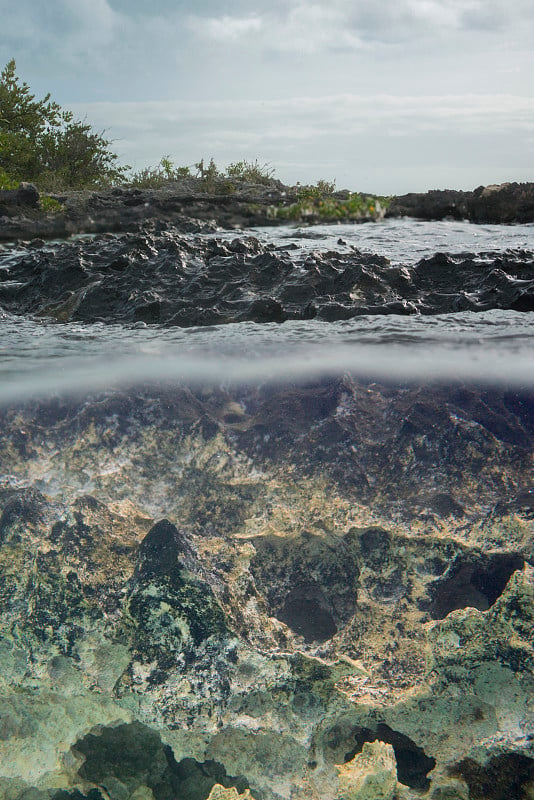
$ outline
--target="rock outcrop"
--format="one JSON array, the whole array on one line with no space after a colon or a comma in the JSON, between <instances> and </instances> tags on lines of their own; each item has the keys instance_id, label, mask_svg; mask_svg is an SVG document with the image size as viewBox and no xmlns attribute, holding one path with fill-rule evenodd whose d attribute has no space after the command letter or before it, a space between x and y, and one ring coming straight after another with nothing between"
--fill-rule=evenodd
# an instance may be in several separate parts
<instances>
[{"instance_id":1,"label":"rock outcrop","mask_svg":"<svg viewBox=\"0 0 534 800\"><path fill-rule=\"evenodd\" d=\"M345 800L394 800L397 787L397 773L395 756L393 746L379 741L371 743L364 743L361 753L357 755L348 763L338 766L339 797Z\"/></svg>"},{"instance_id":2,"label":"rock outcrop","mask_svg":"<svg viewBox=\"0 0 534 800\"><path fill-rule=\"evenodd\" d=\"M4 216L8 216L20 213L20 208L34 209L38 208L40 199L38 190L33 184L24 182L16 189L8 190L0 190L0 217Z\"/></svg>"},{"instance_id":3,"label":"rock outcrop","mask_svg":"<svg viewBox=\"0 0 534 800\"><path fill-rule=\"evenodd\" d=\"M290 219L305 224L344 220L360 222L381 220L385 215L390 217L409 216L428 220L463 219L478 223L534 223L534 183L509 183L479 187L473 191L439 190L401 195L390 199L380 198L371 203L362 203L362 208L355 211L323 216L320 206L297 210L301 188L285 186L276 180L267 186L242 183L238 185L205 187L200 179L189 178L157 189L124 187L95 191L71 191L53 195L41 208L39 194L32 184L22 184L18 189L0 192L0 240L65 237L79 233L135 232L148 223L165 222L185 232L220 228L231 229L286 224L288 207L295 208ZM328 203L343 205L352 194L345 190L329 196Z\"/></svg>"},{"instance_id":4,"label":"rock outcrop","mask_svg":"<svg viewBox=\"0 0 534 800\"><path fill-rule=\"evenodd\" d=\"M402 314L438 314L462 311L486 311L492 309L534 311L534 253L522 250L488 253L436 254L404 268L392 264L384 257L358 251L297 253L282 246L265 245L253 236L228 239L188 236L171 225L158 224L134 234L110 235L43 247L42 243L8 252L7 266L0 273L0 307L14 314L38 316L64 322L144 323L183 327L245 321L274 322L315 318L323 321L342 320L361 315Z\"/></svg>"},{"instance_id":5,"label":"rock outcrop","mask_svg":"<svg viewBox=\"0 0 534 800\"><path fill-rule=\"evenodd\" d=\"M498 185L481 186L473 191L435 190L424 193L410 193L393 198L386 215L391 217L408 216L428 220L440 220L445 218L470 221L476 223L493 224L534 223L534 183L505 183Z\"/></svg>"}]
</instances>

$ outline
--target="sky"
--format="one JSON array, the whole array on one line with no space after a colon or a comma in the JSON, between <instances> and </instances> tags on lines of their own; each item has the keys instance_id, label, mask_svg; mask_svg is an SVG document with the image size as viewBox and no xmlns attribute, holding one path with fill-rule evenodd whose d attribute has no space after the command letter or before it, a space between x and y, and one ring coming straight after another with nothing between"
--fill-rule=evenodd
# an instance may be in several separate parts
<instances>
[{"instance_id":1,"label":"sky","mask_svg":"<svg viewBox=\"0 0 534 800\"><path fill-rule=\"evenodd\" d=\"M167 155L179 166L213 158L220 167L243 159L269 165L284 183L313 183L319 179L335 181L337 187L390 195L439 188L467 189L508 181L534 181L534 0L330 0L321 3L292 0L53 0L0 0L0 66L15 58L19 75L39 98L46 93L111 139L121 161L137 169L156 164Z\"/></svg>"}]
</instances>

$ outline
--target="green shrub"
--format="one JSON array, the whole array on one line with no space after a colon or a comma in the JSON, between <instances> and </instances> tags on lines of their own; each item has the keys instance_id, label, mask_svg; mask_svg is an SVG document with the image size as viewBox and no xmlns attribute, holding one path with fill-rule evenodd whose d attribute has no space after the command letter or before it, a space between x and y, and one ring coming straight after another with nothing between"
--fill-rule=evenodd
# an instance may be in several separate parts
<instances>
[{"instance_id":1,"label":"green shrub","mask_svg":"<svg viewBox=\"0 0 534 800\"><path fill-rule=\"evenodd\" d=\"M218 180L224 178L224 173L220 172L212 157L206 167L204 158L194 165L197 171L197 177L201 180L204 190L208 193L215 193Z\"/></svg>"},{"instance_id":2,"label":"green shrub","mask_svg":"<svg viewBox=\"0 0 534 800\"><path fill-rule=\"evenodd\" d=\"M389 203L389 198L352 193L343 199L322 196L316 191L316 187L304 187L302 188L315 190L301 194L296 202L288 205L270 206L269 215L272 219L283 221L306 221L310 222L321 221L333 222L338 221L351 221L380 219Z\"/></svg>"},{"instance_id":3,"label":"green shrub","mask_svg":"<svg viewBox=\"0 0 534 800\"><path fill-rule=\"evenodd\" d=\"M19 185L21 181L13 178L8 175L4 169L0 168L0 190L11 190L16 189Z\"/></svg>"},{"instance_id":4,"label":"green shrub","mask_svg":"<svg viewBox=\"0 0 534 800\"><path fill-rule=\"evenodd\" d=\"M265 164L261 165L257 160L250 162L244 160L228 164L226 170L226 174L229 178L250 183L256 183L264 185L268 185L272 183L274 177L275 171L269 164Z\"/></svg>"},{"instance_id":5,"label":"green shrub","mask_svg":"<svg viewBox=\"0 0 534 800\"><path fill-rule=\"evenodd\" d=\"M318 180L316 185L303 185L297 184L297 197L300 199L313 199L317 198L320 199L332 194L335 190L335 182L330 182L322 179Z\"/></svg>"},{"instance_id":6,"label":"green shrub","mask_svg":"<svg viewBox=\"0 0 534 800\"><path fill-rule=\"evenodd\" d=\"M169 156L163 156L157 166L145 168L131 174L124 185L140 188L159 188L173 182L177 182L189 178L196 178L200 183L200 188L210 194L233 194L242 183L269 185L273 183L274 170L267 164L261 165L258 161L250 162L243 160L229 164L225 170L220 170L212 157L208 162L203 157L194 165L195 173L192 172L190 167L176 167Z\"/></svg>"},{"instance_id":7,"label":"green shrub","mask_svg":"<svg viewBox=\"0 0 534 800\"><path fill-rule=\"evenodd\" d=\"M64 210L64 206L59 202L53 198L48 195L40 195L40 209L46 213L53 214L60 213Z\"/></svg>"}]
</instances>

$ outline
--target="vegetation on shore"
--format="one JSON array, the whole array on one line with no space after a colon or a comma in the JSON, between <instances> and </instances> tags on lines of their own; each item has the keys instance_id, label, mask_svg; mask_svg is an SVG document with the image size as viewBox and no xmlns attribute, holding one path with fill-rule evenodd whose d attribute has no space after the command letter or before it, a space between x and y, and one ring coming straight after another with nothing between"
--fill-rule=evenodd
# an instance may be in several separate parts
<instances>
[{"instance_id":1,"label":"vegetation on shore","mask_svg":"<svg viewBox=\"0 0 534 800\"><path fill-rule=\"evenodd\" d=\"M172 183L193 179L198 181L200 190L210 194L231 194L238 190L239 186L246 183L267 186L282 185L274 176L274 169L268 164L261 165L257 160L253 162L243 160L229 164L224 170L219 169L212 157L207 164L204 158L190 166L176 166L168 156L163 156L156 167L150 167L131 173L126 182L127 186L144 189L157 189Z\"/></svg>"},{"instance_id":2,"label":"vegetation on shore","mask_svg":"<svg viewBox=\"0 0 534 800\"><path fill-rule=\"evenodd\" d=\"M134 171L128 165L120 166L117 155L111 149L113 143L87 123L76 119L71 112L63 110L48 94L38 101L28 85L18 77L13 58L0 72L0 190L16 189L23 181L34 183L41 193L41 209L49 213L61 211L63 206L49 194L85 189L98 190L113 187L153 189L190 182L192 191L213 195L238 194L255 186L260 191L271 189L279 194L268 207L268 217L274 221L300 221L313 220L338 221L380 217L388 199L345 192L335 193L335 183L321 180L314 186L285 187L276 177L272 166L255 161L239 160L220 170L212 158L187 166L176 166L169 156L164 156L156 166Z\"/></svg>"},{"instance_id":3,"label":"vegetation on shore","mask_svg":"<svg viewBox=\"0 0 534 800\"><path fill-rule=\"evenodd\" d=\"M334 194L334 188L327 192L319 185L325 182L319 181L317 186L311 186L302 187L295 201L289 204L280 204L269 209L269 215L273 220L282 221L312 221L316 220L325 221L351 221L355 220L380 217L391 201L391 198L350 192L346 191Z\"/></svg>"}]
</instances>

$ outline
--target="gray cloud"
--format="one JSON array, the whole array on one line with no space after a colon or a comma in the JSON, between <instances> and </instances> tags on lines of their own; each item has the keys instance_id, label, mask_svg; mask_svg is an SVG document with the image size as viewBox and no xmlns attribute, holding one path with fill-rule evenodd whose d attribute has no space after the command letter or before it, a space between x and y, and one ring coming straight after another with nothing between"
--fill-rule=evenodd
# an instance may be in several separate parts
<instances>
[{"instance_id":1,"label":"gray cloud","mask_svg":"<svg viewBox=\"0 0 534 800\"><path fill-rule=\"evenodd\" d=\"M384 0L379 4L370 3L366 0L332 0L328 3L293 1L275 10L267 4L257 3L253 13L248 6L239 14L206 14L205 10L191 13L195 33L215 41L227 41L225 26L233 23L236 27L250 15L258 21L256 41L275 49L314 53L322 50L346 48L368 48L370 44L388 45L406 42L416 44L418 39L440 41L462 31L492 33L513 29L514 25L523 25L533 13L531 0L519 0L512 6L505 0Z\"/></svg>"},{"instance_id":2,"label":"gray cloud","mask_svg":"<svg viewBox=\"0 0 534 800\"><path fill-rule=\"evenodd\" d=\"M125 159L142 167L168 153L185 164L213 154L222 164L243 157L272 161L283 178L296 181L328 177L389 192L457 182L465 186L509 178L534 179L532 171L534 38L534 4L529 0L384 0L378 5L365 0L231 0L152 0L52 0L38 4L33 0L0 0L0 53L16 58L20 73L38 95L51 90L53 97L108 133Z\"/></svg>"},{"instance_id":3,"label":"gray cloud","mask_svg":"<svg viewBox=\"0 0 534 800\"><path fill-rule=\"evenodd\" d=\"M347 94L324 97L303 97L277 101L163 102L116 104L94 104L89 109L92 118L110 122L119 139L116 145L127 160L141 165L145 151L138 143L145 141L150 147L150 162L155 164L163 154L170 155L177 164L193 164L200 156L213 157L221 165L240 158L272 162L283 180L313 182L322 177L343 180L347 185L387 193L426 188L420 176L430 174L432 162L436 163L432 185L454 185L451 176L464 188L496 180L495 173L499 171L503 179L525 179L524 167L534 134L534 99L508 95L422 96L361 96Z\"/></svg>"}]
</instances>

